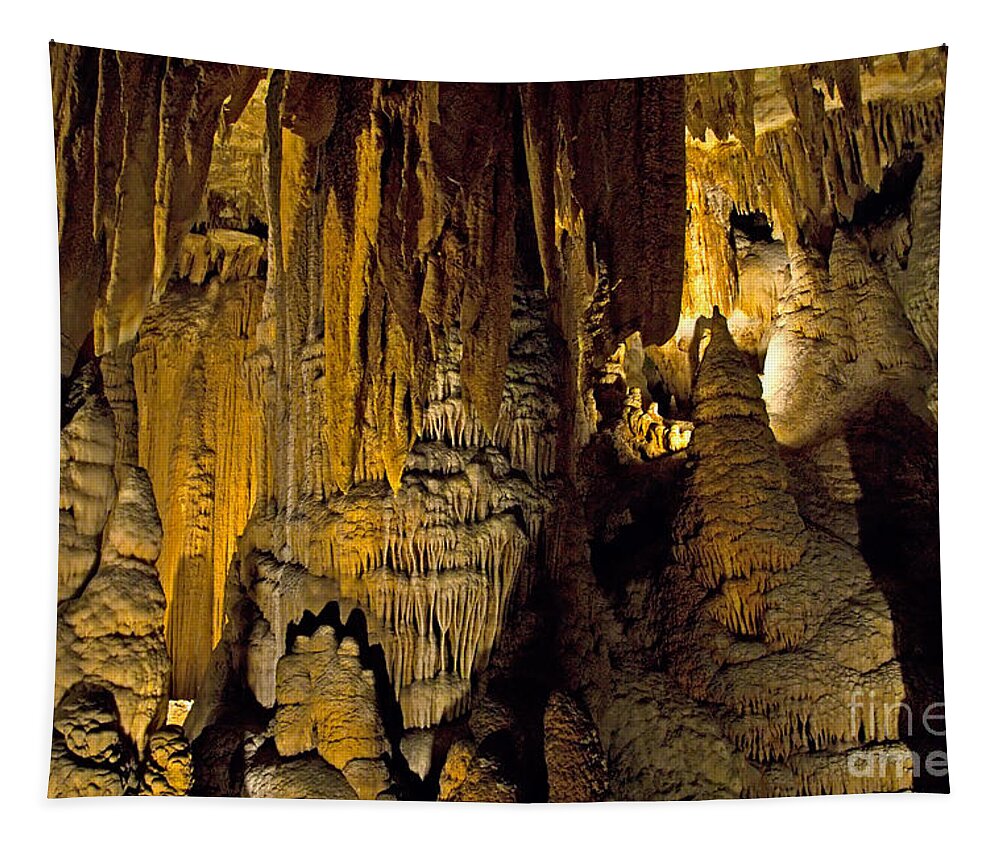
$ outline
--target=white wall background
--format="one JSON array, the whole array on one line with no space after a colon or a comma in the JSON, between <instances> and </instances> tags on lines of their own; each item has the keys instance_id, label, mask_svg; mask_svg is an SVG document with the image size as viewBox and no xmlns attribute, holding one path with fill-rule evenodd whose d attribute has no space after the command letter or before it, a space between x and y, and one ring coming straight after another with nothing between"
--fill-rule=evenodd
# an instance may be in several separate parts
<instances>
[{"instance_id":1,"label":"white wall background","mask_svg":"<svg viewBox=\"0 0 1000 851\"><path fill-rule=\"evenodd\" d=\"M993 790L998 734L995 636L998 559L995 434L1000 431L996 405L1000 234L997 229L997 26L989 5L955 0L892 2L881 0L691 2L678 12L667 3L518 0L443 2L367 1L339 8L335 2L228 0L110 2L14 0L3 11L0 89L0 318L0 525L0 654L0 812L0 841L6 846L151 849L341 847L393 848L666 847L871 848L890 843L919 848L995 835ZM948 740L953 794L949 796L896 795L729 802L512 807L461 805L146 799L52 802L45 800L53 673L58 479L59 341L55 195L47 40L330 73L444 80L577 79L710 71L870 55L948 43L941 280L940 393L942 547Z\"/></svg>"}]
</instances>

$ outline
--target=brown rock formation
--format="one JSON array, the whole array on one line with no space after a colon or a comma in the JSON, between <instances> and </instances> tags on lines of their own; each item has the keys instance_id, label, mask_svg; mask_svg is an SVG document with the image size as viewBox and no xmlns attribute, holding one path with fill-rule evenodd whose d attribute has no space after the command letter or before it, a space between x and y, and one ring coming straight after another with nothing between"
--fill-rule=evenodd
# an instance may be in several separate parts
<instances>
[{"instance_id":1,"label":"brown rock formation","mask_svg":"<svg viewBox=\"0 0 1000 851\"><path fill-rule=\"evenodd\" d=\"M217 121L231 123L239 117L261 74L258 69L52 44L53 101L57 154L57 190L59 194L63 333L63 373L67 375L88 333L93 330L95 351L101 355L134 337L152 296L161 294L174 266L181 239L196 221L210 161Z\"/></svg>"},{"instance_id":2,"label":"brown rock formation","mask_svg":"<svg viewBox=\"0 0 1000 851\"><path fill-rule=\"evenodd\" d=\"M50 795L121 794L131 780L122 764L130 753L143 753L149 731L165 718L169 667L163 633L165 599L154 564L160 551L161 527L148 477L144 469L114 462L114 418L105 398L92 385L85 400L63 431L61 475L61 525L65 530L61 549L60 602L57 621L56 715ZM93 774L93 763L101 765L102 779L83 779L73 776L78 767L85 777ZM111 762L119 766L117 773L106 768ZM77 766L72 758L81 758L85 765Z\"/></svg>"},{"instance_id":3,"label":"brown rock formation","mask_svg":"<svg viewBox=\"0 0 1000 851\"><path fill-rule=\"evenodd\" d=\"M606 758L596 730L579 704L566 694L556 691L550 697L544 714L545 737L545 754L550 802L576 802L599 801L605 798L608 786Z\"/></svg>"},{"instance_id":4,"label":"brown rock formation","mask_svg":"<svg viewBox=\"0 0 1000 851\"><path fill-rule=\"evenodd\" d=\"M157 564L167 601L167 641L172 660L172 695L194 698L209 655L221 636L226 572L253 506L264 461L261 455L261 412L245 366L252 349L251 334L260 314L263 287L257 278L227 279L224 270L204 285L177 282L147 314L132 362L139 416L137 461L148 470L163 518L163 548Z\"/></svg>"},{"instance_id":5,"label":"brown rock formation","mask_svg":"<svg viewBox=\"0 0 1000 851\"><path fill-rule=\"evenodd\" d=\"M513 803L517 801L517 789L502 777L502 770L495 759L478 753L475 746L471 741L463 739L455 742L449 750L440 778L440 801Z\"/></svg>"},{"instance_id":6,"label":"brown rock formation","mask_svg":"<svg viewBox=\"0 0 1000 851\"><path fill-rule=\"evenodd\" d=\"M716 314L695 389L695 430L691 448L693 467L674 526L674 553L681 564L664 575L678 586L673 592L692 606L684 624L667 627L674 635L669 652L673 672L696 699L718 704L724 732L750 761L763 767L762 789L775 782L781 790L842 792L904 787L909 781L909 751L900 741L897 708L905 699L902 671L896 656L890 610L859 554L847 544L804 527L791 496L784 489L789 479L760 401L760 385L733 344L722 317ZM863 747L881 748L891 755L891 771L875 779L853 775L850 769L853 750ZM701 634L700 651L693 651L684 633ZM725 433L728 452L710 443ZM725 493L706 500L712 487L725 487ZM705 517L702 504L711 504L713 512Z\"/></svg>"},{"instance_id":7,"label":"brown rock formation","mask_svg":"<svg viewBox=\"0 0 1000 851\"><path fill-rule=\"evenodd\" d=\"M244 797L357 800L357 793L341 772L334 768L314 752L287 760L278 759L275 752L265 747L254 747L244 778Z\"/></svg>"}]
</instances>

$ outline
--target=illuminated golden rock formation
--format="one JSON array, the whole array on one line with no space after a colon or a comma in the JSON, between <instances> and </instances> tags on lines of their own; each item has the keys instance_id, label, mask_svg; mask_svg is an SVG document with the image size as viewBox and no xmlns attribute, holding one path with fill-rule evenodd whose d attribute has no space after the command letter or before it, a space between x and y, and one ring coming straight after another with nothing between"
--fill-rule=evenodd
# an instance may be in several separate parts
<instances>
[{"instance_id":1,"label":"illuminated golden rock formation","mask_svg":"<svg viewBox=\"0 0 1000 851\"><path fill-rule=\"evenodd\" d=\"M780 459L761 395L761 383L733 342L723 317L716 311L709 328L711 338L698 371L694 395L694 428L689 453L694 467L673 526L675 559L693 567L695 580L707 590L715 592L714 611L721 623L740 635L760 635L763 615L763 595L772 574L797 565L803 551L805 530L788 489L788 475Z\"/></svg>"},{"instance_id":2,"label":"illuminated golden rock formation","mask_svg":"<svg viewBox=\"0 0 1000 851\"><path fill-rule=\"evenodd\" d=\"M266 252L266 244L264 240L252 234L223 229L208 229L205 234L192 233L185 235L182 241L176 269L176 278L198 284L206 283L210 275L217 275L220 282L224 284L234 281L246 280L257 276L258 270Z\"/></svg>"},{"instance_id":3,"label":"illuminated golden rock formation","mask_svg":"<svg viewBox=\"0 0 1000 851\"><path fill-rule=\"evenodd\" d=\"M292 562L278 562L261 554L246 560L249 592L262 611L264 631L251 645L251 664L258 697L265 706L271 704L268 668L287 624L298 620L306 610L319 611L327 601L337 600L345 613L356 607L365 613L370 640L384 647L388 673L397 691L407 726L427 726L460 713L466 705L472 672L484 669L501 628L515 578L529 548L529 537L517 520L514 510L533 510L531 483L511 478L509 463L499 452L487 453L477 464L475 449L440 454L433 443L424 458L432 464L427 472L419 468L405 474L397 495L384 485L359 487L285 526ZM453 473L440 469L441 456L458 466Z\"/></svg>"},{"instance_id":4,"label":"illuminated golden rock formation","mask_svg":"<svg viewBox=\"0 0 1000 851\"><path fill-rule=\"evenodd\" d=\"M573 535L561 534L562 561L573 566L559 571L560 599L591 602L568 620L561 635L573 682L581 689L608 754L611 798L715 797L846 792L911 787L913 767L898 709L907 699L890 608L863 558L848 543L803 524L761 400L761 387L748 357L737 350L720 315L715 315L696 378L693 437L673 525L673 550L679 562L629 584L627 602L619 614L588 573L591 556L566 547ZM839 488L844 503L858 498L853 477L844 474L835 446L816 456L819 479ZM873 772L855 769L877 763L885 769Z\"/></svg>"},{"instance_id":5,"label":"illuminated golden rock formation","mask_svg":"<svg viewBox=\"0 0 1000 851\"><path fill-rule=\"evenodd\" d=\"M198 217L218 122L233 123L255 90L261 69L52 44L51 48L59 210L60 260L63 330L63 375L68 374L87 335L93 330L95 351L100 355L135 337L149 301L162 293L173 269L181 240Z\"/></svg>"},{"instance_id":6,"label":"illuminated golden rock formation","mask_svg":"<svg viewBox=\"0 0 1000 851\"><path fill-rule=\"evenodd\" d=\"M78 683L68 691L56 707L54 718L54 734L48 793L50 797L67 797L121 795L126 791L131 764L131 753L122 733L115 700L107 690L87 683Z\"/></svg>"},{"instance_id":7,"label":"illuminated golden rock formation","mask_svg":"<svg viewBox=\"0 0 1000 851\"><path fill-rule=\"evenodd\" d=\"M292 366L312 344L322 344L326 376L325 429L328 457L317 482L323 494L384 475L397 487L408 450L420 433L430 367L443 337L457 324L461 344L460 373L465 402L491 431L499 420L509 348L511 304L519 262L515 234L515 167L522 143L546 280L564 338L577 344L586 323L599 328L606 313L609 336L650 326L654 337L669 337L671 309L648 311L644 296L654 305L680 297L680 269L675 259L682 211L668 185L682 181L683 147L679 122L653 119L680 112L682 80L657 80L640 90L638 83L568 85L550 93L512 87L393 83L274 73L268 98L268 186L275 308L283 316L290 298L302 306L292 324L276 323L272 353L278 394L273 404L296 424L304 415L294 393L287 396ZM607 133L597 127L603 109L619 110L613 143L643 148L648 173L609 150L605 166L565 146L573 132L531 104L551 94L568 114L579 107L588 132ZM575 174L572 196L559 187L559 198L582 198L584 208L556 206L556 169ZM302 478L300 458L291 454L275 485L280 494ZM559 244L572 246L572 278L557 269ZM524 142L509 116L519 98L525 105ZM594 269L591 254L594 242L605 271ZM597 180L595 174L614 174L613 187ZM648 107L649 119L642 125L634 116ZM617 283L635 274L635 289ZM626 197L639 203L637 221ZM599 315L585 319L596 299ZM611 254L618 268L605 268ZM323 256L307 247L319 243Z\"/></svg>"},{"instance_id":8,"label":"illuminated golden rock formation","mask_svg":"<svg viewBox=\"0 0 1000 851\"><path fill-rule=\"evenodd\" d=\"M163 632L165 600L154 564L160 551L161 529L152 490L144 468L114 463L114 418L106 399L91 385L82 404L62 432L61 493L61 521L64 544L73 543L72 553L61 553L60 600L57 622L56 714L50 795L121 794L130 781L129 764L144 750L149 731L165 718L169 667ZM81 550L89 566L84 571Z\"/></svg>"},{"instance_id":9,"label":"illuminated golden rock formation","mask_svg":"<svg viewBox=\"0 0 1000 851\"><path fill-rule=\"evenodd\" d=\"M262 74L252 95L235 121L227 120L217 132L206 183L206 225L211 228L224 228L246 232L267 221L267 210L264 190L264 145L265 99L268 88L267 76ZM234 109L229 111L227 118L236 114Z\"/></svg>"},{"instance_id":10,"label":"illuminated golden rock formation","mask_svg":"<svg viewBox=\"0 0 1000 851\"><path fill-rule=\"evenodd\" d=\"M517 789L503 778L501 770L495 759L478 753L474 742L463 739L454 743L449 749L446 760L441 772L439 801L513 803L517 801Z\"/></svg>"},{"instance_id":11,"label":"illuminated golden rock formation","mask_svg":"<svg viewBox=\"0 0 1000 851\"><path fill-rule=\"evenodd\" d=\"M278 759L275 752L265 746L254 749L249 759L244 779L244 796L254 798L293 798L349 800L357 800L358 795L344 775L316 754L312 753L286 760Z\"/></svg>"},{"instance_id":12,"label":"illuminated golden rock formation","mask_svg":"<svg viewBox=\"0 0 1000 851\"><path fill-rule=\"evenodd\" d=\"M150 737L141 788L143 794L165 796L182 796L188 794L193 784L192 756L189 745L180 728L168 726L158 730Z\"/></svg>"},{"instance_id":13,"label":"illuminated golden rock formation","mask_svg":"<svg viewBox=\"0 0 1000 851\"><path fill-rule=\"evenodd\" d=\"M148 727L166 711L166 678L170 670L163 638L164 596L152 561L159 549L160 529L147 477L139 467L119 470L121 481L106 525L97 568L86 584L60 607L57 638L59 649L56 677L56 702L76 682L92 682L110 690L117 704L123 729L141 752Z\"/></svg>"},{"instance_id":14,"label":"illuminated golden rock formation","mask_svg":"<svg viewBox=\"0 0 1000 851\"><path fill-rule=\"evenodd\" d=\"M87 400L60 433L60 528L58 597L61 602L77 595L96 566L100 547L100 535L106 522L115 494L114 464L115 460L115 432L113 415L105 400L94 396Z\"/></svg>"},{"instance_id":15,"label":"illuminated golden rock formation","mask_svg":"<svg viewBox=\"0 0 1000 851\"><path fill-rule=\"evenodd\" d=\"M408 768L422 781L426 780L432 768L434 741L435 735L433 730L425 729L413 729L404 734L400 741L400 751L407 764Z\"/></svg>"},{"instance_id":16,"label":"illuminated golden rock formation","mask_svg":"<svg viewBox=\"0 0 1000 851\"><path fill-rule=\"evenodd\" d=\"M742 212L760 211L775 225L779 238L792 243L800 237L813 246L828 245L836 224L853 220L868 195L883 188L884 174L911 145L924 146L941 137L946 52L943 48L915 52L906 60L888 54L871 60L849 60L833 71L821 64L756 70L753 83L755 138L733 139L726 123L689 128L693 141L688 147L688 165L703 177L688 190L706 186L705 178L715 179ZM709 254L701 259L722 270Z\"/></svg>"},{"instance_id":17,"label":"illuminated golden rock formation","mask_svg":"<svg viewBox=\"0 0 1000 851\"><path fill-rule=\"evenodd\" d=\"M342 771L363 798L373 798L389 784L388 770L383 763L381 773L385 783L374 789L367 779L360 784L353 782L352 775L372 773L353 764L380 761L390 750L378 709L373 672L361 667L357 642L349 636L338 642L332 628L323 625L310 637L298 636L290 652L278 662L274 740L278 751L283 756L292 756L315 749L327 762Z\"/></svg>"},{"instance_id":18,"label":"illuminated golden rock formation","mask_svg":"<svg viewBox=\"0 0 1000 851\"><path fill-rule=\"evenodd\" d=\"M214 275L206 285L175 283L147 313L133 360L135 391L139 413L138 460L148 471L163 519L163 547L157 564L167 601L166 635L172 663L172 696L194 698L211 651L221 636L226 572L255 501L263 460L261 453L262 413L245 365L253 346L250 336L260 313L263 288L259 278L228 280Z\"/></svg>"},{"instance_id":19,"label":"illuminated golden rock formation","mask_svg":"<svg viewBox=\"0 0 1000 851\"><path fill-rule=\"evenodd\" d=\"M862 242L837 231L827 265L797 253L792 255L792 279L779 301L763 376L764 392L776 436L784 444L795 447L816 443L843 430L850 419L868 407L876 397L889 393L909 400L914 411L927 410L928 354L915 335L883 270L869 259L871 251Z\"/></svg>"},{"instance_id":20,"label":"illuminated golden rock formation","mask_svg":"<svg viewBox=\"0 0 1000 851\"><path fill-rule=\"evenodd\" d=\"M846 356L884 334L909 370L922 373L917 381L878 363L855 366L863 376L873 369L911 398L923 394L933 411L937 384L923 360L936 360L938 223L946 50L934 49L892 56L725 74L694 75L688 78L687 205L691 215L687 233L685 284L677 339L653 355L677 396L687 400L691 381L676 347L687 350L696 317L721 308L741 349L770 364L764 395L772 406L772 384L829 372L829 354L816 342L794 352L801 364L784 366L786 338L771 350L772 323L779 315L802 310L806 322L814 299L819 314L833 313L825 328L804 332L807 341L836 330ZM856 297L855 289L871 304L864 316L844 313L843 305ZM864 273L855 270L859 260L846 258L855 248L866 257ZM913 352L910 340L915 332L927 353ZM903 307L887 304L887 282ZM807 438L798 432L787 437L801 444ZM784 442L781 423L775 421L776 434ZM793 270L799 283L788 292ZM846 278L827 285L827 276Z\"/></svg>"},{"instance_id":21,"label":"illuminated golden rock formation","mask_svg":"<svg viewBox=\"0 0 1000 851\"><path fill-rule=\"evenodd\" d=\"M244 558L244 584L262 612L264 622L251 642L250 671L255 694L265 707L273 703L274 667L285 628L308 610L318 612L328 602L337 600L345 617L354 607L364 612L370 639L384 648L388 674L396 690L406 727L426 727L454 717L467 709L472 676L483 671L502 628L515 580L539 532L546 503L537 484L554 472L556 414L549 347L543 331L539 294L518 290L514 299L511 350L497 423L491 431L463 403L457 329L442 339L420 437L414 445L395 491L385 481L357 484L346 494L300 497L294 510L254 517L243 538L260 552ZM265 553L280 553L280 562Z\"/></svg>"},{"instance_id":22,"label":"illuminated golden rock formation","mask_svg":"<svg viewBox=\"0 0 1000 851\"><path fill-rule=\"evenodd\" d=\"M730 340L723 318L716 314L695 387L695 429L691 449L694 468L685 486L684 505L674 521L674 552L680 564L663 575L678 600L687 600L688 613L666 629L675 635L666 641L670 668L697 701L717 705L724 732L749 760L764 767L763 790L772 782L801 793L905 788L909 782L908 748L900 742L897 708L905 699L902 671L896 656L893 622L886 599L873 583L870 569L851 546L817 530L806 530L786 489L787 475L760 401L760 384ZM869 745L894 754L891 773L879 776L855 776L850 770L852 750ZM729 432L728 451L709 451L717 429ZM729 495L706 499L712 486L724 487ZM702 519L702 505L712 505L712 516Z\"/></svg>"}]
</instances>

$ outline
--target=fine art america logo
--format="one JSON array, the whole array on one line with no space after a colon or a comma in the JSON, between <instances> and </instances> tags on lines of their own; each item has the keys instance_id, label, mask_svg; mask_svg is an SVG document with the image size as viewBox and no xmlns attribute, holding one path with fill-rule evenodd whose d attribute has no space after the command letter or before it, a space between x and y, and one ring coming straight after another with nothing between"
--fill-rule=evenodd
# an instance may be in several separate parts
<instances>
[{"instance_id":1,"label":"fine art america logo","mask_svg":"<svg viewBox=\"0 0 1000 851\"><path fill-rule=\"evenodd\" d=\"M937 738L941 740L942 748L929 750L923 754L905 749L877 748L863 748L848 755L848 773L854 777L883 777L889 774L903 775L909 773L915 780L925 773L928 777L942 778L948 775L947 753L944 749L945 723L945 706L943 702L931 702L918 714L907 702L885 703L879 708L874 691L867 693L856 691L851 695L850 714L852 729L872 731L892 729L894 719L898 724L898 738L912 740L916 734L931 741Z\"/></svg>"}]
</instances>

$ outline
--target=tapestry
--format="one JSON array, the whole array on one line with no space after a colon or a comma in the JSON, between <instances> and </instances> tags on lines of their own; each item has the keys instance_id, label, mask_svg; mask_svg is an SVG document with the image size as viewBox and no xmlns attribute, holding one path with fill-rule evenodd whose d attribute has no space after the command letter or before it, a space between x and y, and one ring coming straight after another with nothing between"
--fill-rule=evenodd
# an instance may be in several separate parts
<instances>
[{"instance_id":1,"label":"tapestry","mask_svg":"<svg viewBox=\"0 0 1000 851\"><path fill-rule=\"evenodd\" d=\"M164 795L499 802L583 802L948 790L941 631L937 414L938 264L946 47L792 66L636 79L496 84L369 79L51 44L61 318L61 416L57 636L49 796Z\"/></svg>"}]
</instances>

